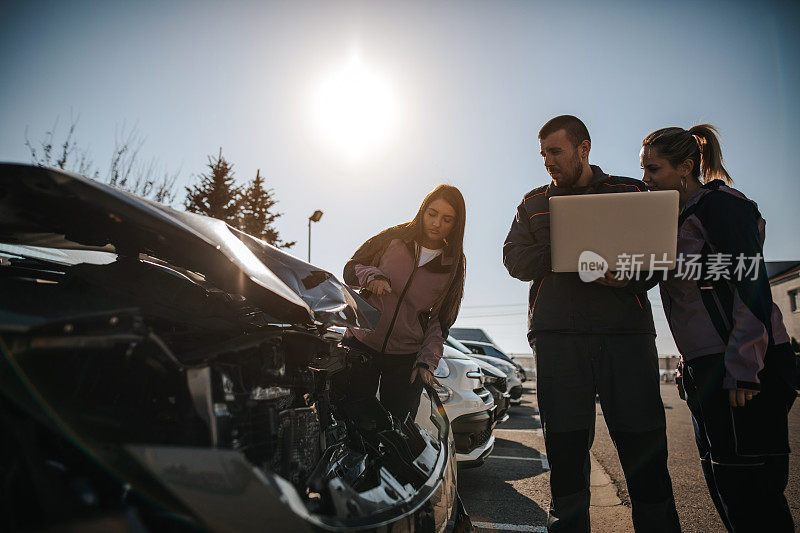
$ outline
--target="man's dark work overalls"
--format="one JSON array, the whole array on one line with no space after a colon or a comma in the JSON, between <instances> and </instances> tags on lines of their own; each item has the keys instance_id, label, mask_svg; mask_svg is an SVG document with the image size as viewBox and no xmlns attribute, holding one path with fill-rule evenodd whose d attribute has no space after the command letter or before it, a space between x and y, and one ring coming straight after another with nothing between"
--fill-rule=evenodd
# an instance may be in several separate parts
<instances>
[{"instance_id":1,"label":"man's dark work overalls","mask_svg":"<svg viewBox=\"0 0 800 533\"><path fill-rule=\"evenodd\" d=\"M590 531L589 502L590 449L594 438L595 402L598 396L607 426L617 449L631 500L634 526L637 532L680 531L667 464L666 423L660 392L658 362L652 313L646 292L636 292L636 283L623 288L614 288L581 281L577 273L551 273L549 198L556 195L618 193L644 191L645 185L638 180L607 175L598 166L592 166L593 178L588 187L572 189L560 188L553 184L533 190L521 202L503 248L504 264L513 277L530 282L529 303L529 340L536 356L537 374L537 394L547 456L551 470L551 501L547 529L552 532Z\"/></svg>"}]
</instances>

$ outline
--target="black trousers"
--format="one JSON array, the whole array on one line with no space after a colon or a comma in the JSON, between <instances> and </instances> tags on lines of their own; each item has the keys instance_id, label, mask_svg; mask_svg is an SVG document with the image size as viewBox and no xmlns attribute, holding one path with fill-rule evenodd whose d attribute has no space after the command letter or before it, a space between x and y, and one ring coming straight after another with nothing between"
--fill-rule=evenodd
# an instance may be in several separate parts
<instances>
[{"instance_id":1,"label":"black trousers","mask_svg":"<svg viewBox=\"0 0 800 533\"><path fill-rule=\"evenodd\" d=\"M765 358L765 367L759 374L762 389L758 395L741 407L730 407L728 392L722 388L725 367L723 354L705 356L684 363L683 384L692 417L702 468L711 497L720 516L728 531L737 532L765 531L786 532L795 531L792 518L784 493L788 479L789 452L787 415L794 401L794 358L788 344L770 347Z\"/></svg>"},{"instance_id":2,"label":"black trousers","mask_svg":"<svg viewBox=\"0 0 800 533\"><path fill-rule=\"evenodd\" d=\"M551 504L548 516L548 532L590 532L589 510L590 464L589 451L593 442L595 426L595 400L599 397L606 423L617 450L627 483L632 505L634 527L637 532L681 531L667 467L666 422L661 396L655 336L648 334L613 335L537 334L534 347L537 367L537 393L547 455L550 466Z\"/></svg>"},{"instance_id":3,"label":"black trousers","mask_svg":"<svg viewBox=\"0 0 800 533\"><path fill-rule=\"evenodd\" d=\"M354 400L374 397L379 390L381 403L394 417L403 422L409 414L413 422L418 410L423 386L422 378L418 378L412 383L408 383L418 354L383 354L368 347L354 338L347 338L344 343L354 352L362 357L355 360L349 374L347 395Z\"/></svg>"}]
</instances>

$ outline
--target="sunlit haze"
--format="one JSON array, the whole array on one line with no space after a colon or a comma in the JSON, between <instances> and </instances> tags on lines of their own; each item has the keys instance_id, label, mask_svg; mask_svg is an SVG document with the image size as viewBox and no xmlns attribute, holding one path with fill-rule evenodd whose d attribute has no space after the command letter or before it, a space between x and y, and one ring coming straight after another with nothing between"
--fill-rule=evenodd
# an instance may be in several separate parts
<instances>
[{"instance_id":1,"label":"sunlit haze","mask_svg":"<svg viewBox=\"0 0 800 533\"><path fill-rule=\"evenodd\" d=\"M344 64L334 67L327 72L313 91L312 104L312 117L322 142L335 153L347 157L350 161L357 162L374 150L383 148L397 125L399 114L399 105L396 92L389 82L374 67L366 66L360 52L353 52Z\"/></svg>"},{"instance_id":2,"label":"sunlit haze","mask_svg":"<svg viewBox=\"0 0 800 533\"><path fill-rule=\"evenodd\" d=\"M311 229L311 262L341 278L343 265L364 241L386 228L412 219L425 195L442 182L460 187L468 207L464 247L468 262L465 295L457 326L484 328L507 352L529 351L526 338L528 285L510 277L502 263L502 245L521 198L529 191L550 181L539 154L537 131L550 117L573 113L585 122L593 139L589 160L611 174L642 178L638 155L643 137L658 128L708 122L719 127L726 167L739 190L756 201L767 223L766 260L800 260L797 224L800 193L796 147L800 145L800 2L724 2L701 0L587 2L461 1L457 2L325 1L136 2L71 0L67 2L4 1L0 10L0 62L4 75L0 90L0 161L31 162L25 134L35 143L57 124L56 142L63 138L72 117L79 117L74 137L102 169L108 168L117 130L135 124L145 139L140 159L155 158L162 167L180 170L175 206L182 209L186 186L194 185L210 157L221 152L233 165L235 183L245 185L259 172L276 197L280 238L298 243L288 252L307 258L309 217L316 209L326 213ZM650 291L661 353L676 353L657 290Z\"/></svg>"}]
</instances>

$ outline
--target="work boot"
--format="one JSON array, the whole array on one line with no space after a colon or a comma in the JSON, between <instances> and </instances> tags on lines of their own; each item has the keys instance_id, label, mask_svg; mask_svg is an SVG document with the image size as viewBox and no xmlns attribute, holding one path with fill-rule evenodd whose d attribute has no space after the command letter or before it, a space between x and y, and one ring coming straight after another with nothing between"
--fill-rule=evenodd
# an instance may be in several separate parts
<instances>
[{"instance_id":1,"label":"work boot","mask_svg":"<svg viewBox=\"0 0 800 533\"><path fill-rule=\"evenodd\" d=\"M565 496L553 496L548 513L547 528L548 532L553 533L587 533L591 530L589 514L590 494L589 490L585 490Z\"/></svg>"},{"instance_id":2,"label":"work boot","mask_svg":"<svg viewBox=\"0 0 800 533\"><path fill-rule=\"evenodd\" d=\"M674 498L662 502L654 503L649 503L631 500L634 529L637 533L676 533L681 531L680 525L675 503Z\"/></svg>"}]
</instances>

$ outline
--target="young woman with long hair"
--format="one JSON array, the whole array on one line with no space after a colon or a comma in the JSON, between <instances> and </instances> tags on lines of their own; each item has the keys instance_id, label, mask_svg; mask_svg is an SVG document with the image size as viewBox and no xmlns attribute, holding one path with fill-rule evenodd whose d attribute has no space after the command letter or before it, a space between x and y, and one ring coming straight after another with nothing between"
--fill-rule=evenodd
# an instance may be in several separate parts
<instances>
[{"instance_id":1,"label":"young woman with long hair","mask_svg":"<svg viewBox=\"0 0 800 533\"><path fill-rule=\"evenodd\" d=\"M463 295L466 264L463 248L466 212L464 198L456 187L441 184L427 195L413 220L390 228L371 238L359 248L343 269L345 283L366 289L366 300L383 313L374 331L347 329L344 343L363 354L362 362L354 364L351 370L348 395L352 398L374 397L380 382L380 399L389 412L402 421L409 415L413 421L419 406L420 396L424 384L431 385L438 382L433 375L443 352L443 344L457 316Z\"/></svg>"},{"instance_id":2,"label":"young woman with long hair","mask_svg":"<svg viewBox=\"0 0 800 533\"><path fill-rule=\"evenodd\" d=\"M787 484L789 455L787 414L795 399L793 354L780 312L773 302L763 257L765 223L755 203L730 186L731 180L722 163L722 155L715 127L702 123L687 130L678 127L662 128L648 135L643 141L640 155L644 182L650 190L677 190L679 194L678 267L660 282L664 310L681 356L681 374L678 380L679 393L687 402L692 415L702 468L713 501L728 531L794 531L792 519L784 493ZM687 267L693 255L702 267L699 271Z\"/></svg>"}]
</instances>

